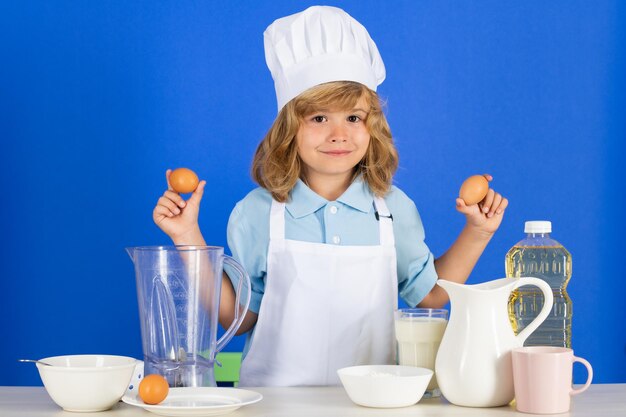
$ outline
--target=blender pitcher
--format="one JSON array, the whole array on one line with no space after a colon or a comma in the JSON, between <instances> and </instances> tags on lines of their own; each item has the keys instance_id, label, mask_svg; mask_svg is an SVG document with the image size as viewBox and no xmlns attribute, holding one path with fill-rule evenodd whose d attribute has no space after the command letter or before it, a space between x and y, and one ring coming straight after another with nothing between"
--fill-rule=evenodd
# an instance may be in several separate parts
<instances>
[{"instance_id":1,"label":"blender pitcher","mask_svg":"<svg viewBox=\"0 0 626 417\"><path fill-rule=\"evenodd\" d=\"M248 275L239 264L230 257L225 255L223 247L205 246L145 246L126 248L135 266L136 280L144 362L144 375L159 374L165 377L171 387L216 386L213 368L216 354L229 342L241 324L249 305L251 289ZM234 321L217 342L218 317L223 268L226 263L239 277L236 292Z\"/></svg>"}]
</instances>

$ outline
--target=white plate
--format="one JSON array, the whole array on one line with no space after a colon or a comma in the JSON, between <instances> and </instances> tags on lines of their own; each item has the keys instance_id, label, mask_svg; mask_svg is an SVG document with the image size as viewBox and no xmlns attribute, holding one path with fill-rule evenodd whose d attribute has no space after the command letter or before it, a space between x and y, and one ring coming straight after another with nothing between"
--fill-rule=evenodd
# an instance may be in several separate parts
<instances>
[{"instance_id":1,"label":"white plate","mask_svg":"<svg viewBox=\"0 0 626 417\"><path fill-rule=\"evenodd\" d=\"M262 394L253 391L235 388L215 387L199 387L195 388L187 387L185 388L170 388L167 398L162 402L157 405L150 405L146 404L138 397L136 393L123 395L122 401L130 405L139 407L156 414L166 416L212 416L226 414L236 410L240 407L258 402L262 399Z\"/></svg>"}]
</instances>

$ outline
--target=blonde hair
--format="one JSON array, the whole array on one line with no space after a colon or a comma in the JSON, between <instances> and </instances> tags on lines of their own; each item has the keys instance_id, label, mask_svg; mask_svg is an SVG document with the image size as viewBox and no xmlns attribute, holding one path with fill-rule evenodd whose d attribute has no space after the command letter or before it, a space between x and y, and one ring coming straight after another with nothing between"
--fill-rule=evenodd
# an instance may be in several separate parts
<instances>
[{"instance_id":1,"label":"blonde hair","mask_svg":"<svg viewBox=\"0 0 626 417\"><path fill-rule=\"evenodd\" d=\"M266 135L257 148L252 165L252 177L262 187L268 190L277 201L284 202L288 200L288 195L302 174L302 163L297 151L296 135L304 117L324 108L342 111L352 109L362 97L366 99L369 109L365 124L370 136L370 140L366 154L353 171L352 182L359 174L375 195L382 197L389 191L393 177L398 165L398 156L387 121L382 110L382 104L376 93L360 83L343 81L322 84L305 91L284 106Z\"/></svg>"}]
</instances>

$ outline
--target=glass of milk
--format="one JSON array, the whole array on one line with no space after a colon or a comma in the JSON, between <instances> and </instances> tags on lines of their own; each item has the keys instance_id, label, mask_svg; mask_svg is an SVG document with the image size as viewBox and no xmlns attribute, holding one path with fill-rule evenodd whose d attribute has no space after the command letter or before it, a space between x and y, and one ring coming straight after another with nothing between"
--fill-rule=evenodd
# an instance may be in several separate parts
<instances>
[{"instance_id":1,"label":"glass of milk","mask_svg":"<svg viewBox=\"0 0 626 417\"><path fill-rule=\"evenodd\" d=\"M434 373L436 355L446 327L448 318L448 310L444 309L413 308L395 310L395 332L398 345L398 363L401 365L421 367L431 369ZM437 383L436 375L433 375L426 392L425 397L441 396Z\"/></svg>"}]
</instances>

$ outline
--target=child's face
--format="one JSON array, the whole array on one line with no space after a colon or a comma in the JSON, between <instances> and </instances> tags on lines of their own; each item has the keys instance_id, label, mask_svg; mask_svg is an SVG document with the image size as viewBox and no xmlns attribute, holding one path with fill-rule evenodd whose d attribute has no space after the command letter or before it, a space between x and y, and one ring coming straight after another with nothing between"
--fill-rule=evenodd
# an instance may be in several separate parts
<instances>
[{"instance_id":1,"label":"child's face","mask_svg":"<svg viewBox=\"0 0 626 417\"><path fill-rule=\"evenodd\" d=\"M331 109L325 109L304 116L296 136L298 154L304 164L304 174L308 182L321 179L348 180L352 175L354 167L363 159L369 145L370 135L365 124L369 107L365 98L361 98L352 110L344 111L339 111Z\"/></svg>"}]
</instances>

